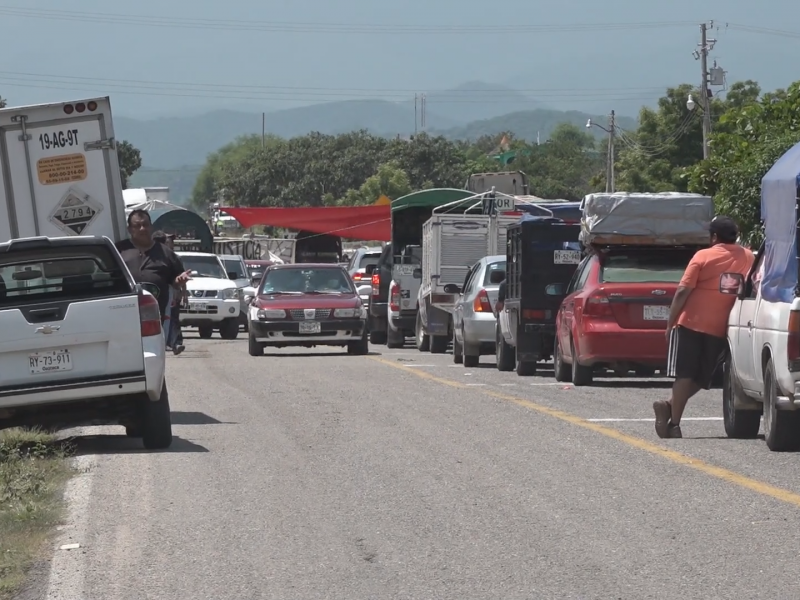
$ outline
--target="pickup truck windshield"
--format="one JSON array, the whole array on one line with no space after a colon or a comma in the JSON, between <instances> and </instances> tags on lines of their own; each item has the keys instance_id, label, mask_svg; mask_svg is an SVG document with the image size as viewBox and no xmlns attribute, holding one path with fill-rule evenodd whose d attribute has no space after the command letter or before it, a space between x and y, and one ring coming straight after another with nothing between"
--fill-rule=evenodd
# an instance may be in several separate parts
<instances>
[{"instance_id":1,"label":"pickup truck windshield","mask_svg":"<svg viewBox=\"0 0 800 600\"><path fill-rule=\"evenodd\" d=\"M694 252L678 251L669 251L657 252L639 251L631 254L617 254L606 257L601 268L600 279L601 283L679 283L688 264Z\"/></svg>"},{"instance_id":2,"label":"pickup truck windshield","mask_svg":"<svg viewBox=\"0 0 800 600\"><path fill-rule=\"evenodd\" d=\"M97 246L76 247L70 246L12 252L0 256L0 307L44 302L130 294L133 290L120 265L108 248Z\"/></svg>"},{"instance_id":3,"label":"pickup truck windshield","mask_svg":"<svg viewBox=\"0 0 800 600\"><path fill-rule=\"evenodd\" d=\"M186 269L196 272L196 276L193 272L193 277L201 277L223 279L228 279L227 274L223 269L217 256L188 256L184 255L180 257Z\"/></svg>"}]
</instances>

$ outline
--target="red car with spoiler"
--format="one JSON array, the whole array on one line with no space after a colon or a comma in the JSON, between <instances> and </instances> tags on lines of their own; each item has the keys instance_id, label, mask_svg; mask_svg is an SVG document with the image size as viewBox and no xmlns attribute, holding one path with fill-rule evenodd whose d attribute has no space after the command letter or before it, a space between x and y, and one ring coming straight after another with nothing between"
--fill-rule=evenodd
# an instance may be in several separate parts
<instances>
[{"instance_id":1,"label":"red car with spoiler","mask_svg":"<svg viewBox=\"0 0 800 600\"><path fill-rule=\"evenodd\" d=\"M249 328L249 352L251 356L262 356L265 348L333 346L346 347L349 354L363 355L368 353L367 312L347 271L341 265L324 263L303 263L270 266L264 273L248 314Z\"/></svg>"}]
</instances>

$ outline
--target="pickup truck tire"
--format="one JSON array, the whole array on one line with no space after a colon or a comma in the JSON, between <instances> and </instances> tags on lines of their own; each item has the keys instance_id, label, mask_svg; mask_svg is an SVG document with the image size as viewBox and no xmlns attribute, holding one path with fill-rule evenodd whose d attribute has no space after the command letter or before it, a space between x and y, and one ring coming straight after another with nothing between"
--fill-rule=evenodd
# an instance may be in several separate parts
<instances>
[{"instance_id":1,"label":"pickup truck tire","mask_svg":"<svg viewBox=\"0 0 800 600\"><path fill-rule=\"evenodd\" d=\"M509 372L514 370L516 362L515 357L515 348L506 343L498 324L496 330L496 359L497 369L502 372Z\"/></svg>"},{"instance_id":2,"label":"pickup truck tire","mask_svg":"<svg viewBox=\"0 0 800 600\"><path fill-rule=\"evenodd\" d=\"M239 333L240 323L238 317L223 320L219 329L221 338L227 340L233 340L237 339Z\"/></svg>"},{"instance_id":3,"label":"pickup truck tire","mask_svg":"<svg viewBox=\"0 0 800 600\"><path fill-rule=\"evenodd\" d=\"M430 336L430 352L433 354L442 354L446 353L449 342L448 337L444 336Z\"/></svg>"},{"instance_id":4,"label":"pickup truck tire","mask_svg":"<svg viewBox=\"0 0 800 600\"><path fill-rule=\"evenodd\" d=\"M766 444L770 450L779 452L797 450L800 445L800 412L792 410L777 410L778 389L775 374L775 370L772 358L769 358L764 373L764 427Z\"/></svg>"},{"instance_id":5,"label":"pickup truck tire","mask_svg":"<svg viewBox=\"0 0 800 600\"><path fill-rule=\"evenodd\" d=\"M396 331L392 330L390 326L387 325L387 339L386 343L388 348L393 349L399 349L404 347L405 343L405 337L402 331Z\"/></svg>"},{"instance_id":6,"label":"pickup truck tire","mask_svg":"<svg viewBox=\"0 0 800 600\"><path fill-rule=\"evenodd\" d=\"M572 377L571 365L564 363L563 358L558 341L558 337L556 336L553 353L554 369L555 380L558 382L570 382Z\"/></svg>"},{"instance_id":7,"label":"pickup truck tire","mask_svg":"<svg viewBox=\"0 0 800 600\"><path fill-rule=\"evenodd\" d=\"M430 338L425 332L420 315L418 314L416 319L415 336L415 345L420 352L428 352L430 348Z\"/></svg>"},{"instance_id":8,"label":"pickup truck tire","mask_svg":"<svg viewBox=\"0 0 800 600\"><path fill-rule=\"evenodd\" d=\"M361 339L354 341L349 342L347 346L347 350L348 354L353 355L367 355L369 352L369 340L368 335L365 328L364 332Z\"/></svg>"},{"instance_id":9,"label":"pickup truck tire","mask_svg":"<svg viewBox=\"0 0 800 600\"><path fill-rule=\"evenodd\" d=\"M141 434L144 447L149 450L158 450L170 448L173 439L171 423L171 412L166 381L162 388L160 400L154 402L145 397L143 402Z\"/></svg>"},{"instance_id":10,"label":"pickup truck tire","mask_svg":"<svg viewBox=\"0 0 800 600\"><path fill-rule=\"evenodd\" d=\"M571 341L571 354L572 358L571 371L572 376L571 377L573 385L577 387L588 386L593 383L593 368L581 365L580 365L577 354L575 350L574 341Z\"/></svg>"},{"instance_id":11,"label":"pickup truck tire","mask_svg":"<svg viewBox=\"0 0 800 600\"><path fill-rule=\"evenodd\" d=\"M213 334L213 327L209 326L200 326L198 329L199 338L204 339L210 339Z\"/></svg>"},{"instance_id":12,"label":"pickup truck tire","mask_svg":"<svg viewBox=\"0 0 800 600\"><path fill-rule=\"evenodd\" d=\"M736 401L741 395L731 370L730 358L726 358L723 368L723 416L725 432L728 437L734 439L753 439L757 438L760 427L761 416L763 411L755 410L744 410L736 408Z\"/></svg>"},{"instance_id":13,"label":"pickup truck tire","mask_svg":"<svg viewBox=\"0 0 800 600\"><path fill-rule=\"evenodd\" d=\"M371 344L379 345L383 345L387 343L387 333L384 331L371 330L369 334L369 340Z\"/></svg>"},{"instance_id":14,"label":"pickup truck tire","mask_svg":"<svg viewBox=\"0 0 800 600\"><path fill-rule=\"evenodd\" d=\"M453 338L452 342L453 346L453 362L456 364L464 364L464 358L463 349L457 340L456 334L454 329L453 334Z\"/></svg>"},{"instance_id":15,"label":"pickup truck tire","mask_svg":"<svg viewBox=\"0 0 800 600\"><path fill-rule=\"evenodd\" d=\"M264 345L256 340L255 336L251 332L248 336L248 349L249 355L255 357L259 356L263 356L264 352Z\"/></svg>"},{"instance_id":16,"label":"pickup truck tire","mask_svg":"<svg viewBox=\"0 0 800 600\"><path fill-rule=\"evenodd\" d=\"M537 363L532 361L521 361L517 358L515 370L518 376L532 376L536 374L537 370Z\"/></svg>"}]
</instances>

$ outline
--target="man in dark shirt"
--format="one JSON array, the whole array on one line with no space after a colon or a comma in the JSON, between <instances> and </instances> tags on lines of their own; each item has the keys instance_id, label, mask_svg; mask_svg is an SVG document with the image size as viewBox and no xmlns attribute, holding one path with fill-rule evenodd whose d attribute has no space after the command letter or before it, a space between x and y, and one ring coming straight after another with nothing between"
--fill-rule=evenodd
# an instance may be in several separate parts
<instances>
[{"instance_id":1,"label":"man in dark shirt","mask_svg":"<svg viewBox=\"0 0 800 600\"><path fill-rule=\"evenodd\" d=\"M158 301L163 321L169 309L170 286L181 287L190 277L190 271L185 271L180 258L166 246L153 240L152 223L149 215L146 211L138 209L130 213L127 220L130 239L120 242L117 247L123 259L137 282L153 284L158 288Z\"/></svg>"},{"instance_id":2,"label":"man in dark shirt","mask_svg":"<svg viewBox=\"0 0 800 600\"><path fill-rule=\"evenodd\" d=\"M180 289L171 288L171 301L169 309L169 321L167 335L167 350L172 352L177 356L185 350L183 343L182 331L180 325L180 307L183 299L182 296L185 289L182 285ZM174 235L169 235L162 231L157 231L153 233L153 240L164 245L174 252Z\"/></svg>"}]
</instances>

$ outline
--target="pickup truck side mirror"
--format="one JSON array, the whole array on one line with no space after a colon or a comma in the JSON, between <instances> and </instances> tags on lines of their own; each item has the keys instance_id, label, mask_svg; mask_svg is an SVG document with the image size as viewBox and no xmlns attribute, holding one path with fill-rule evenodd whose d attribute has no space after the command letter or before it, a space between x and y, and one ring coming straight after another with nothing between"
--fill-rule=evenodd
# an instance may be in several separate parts
<instances>
[{"instance_id":1,"label":"pickup truck side mirror","mask_svg":"<svg viewBox=\"0 0 800 600\"><path fill-rule=\"evenodd\" d=\"M495 270L490 272L490 284L497 285L501 283L505 280L506 274L504 270Z\"/></svg>"},{"instance_id":2,"label":"pickup truck side mirror","mask_svg":"<svg viewBox=\"0 0 800 600\"><path fill-rule=\"evenodd\" d=\"M720 276L719 285L719 292L723 294L739 296L743 292L744 286L744 276L739 273L724 273Z\"/></svg>"},{"instance_id":3,"label":"pickup truck side mirror","mask_svg":"<svg viewBox=\"0 0 800 600\"><path fill-rule=\"evenodd\" d=\"M455 284L448 284L444 286L444 292L448 294L460 294L461 290L459 286Z\"/></svg>"},{"instance_id":4,"label":"pickup truck side mirror","mask_svg":"<svg viewBox=\"0 0 800 600\"><path fill-rule=\"evenodd\" d=\"M413 270L412 274L412 278L421 280L422 278L422 269L417 268Z\"/></svg>"},{"instance_id":5,"label":"pickup truck side mirror","mask_svg":"<svg viewBox=\"0 0 800 600\"><path fill-rule=\"evenodd\" d=\"M260 283L262 277L262 273L257 272L252 275L251 280L250 280L253 287L257 287Z\"/></svg>"}]
</instances>

